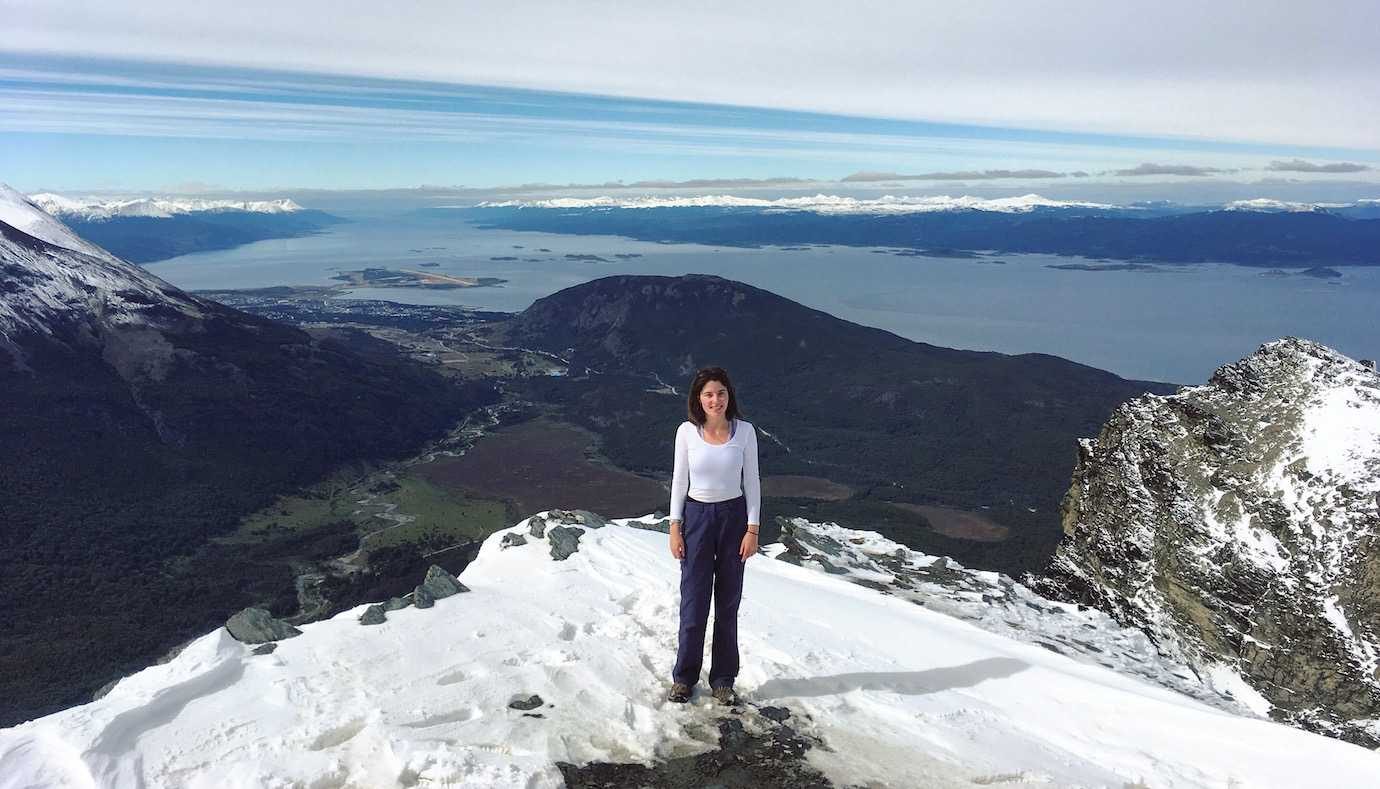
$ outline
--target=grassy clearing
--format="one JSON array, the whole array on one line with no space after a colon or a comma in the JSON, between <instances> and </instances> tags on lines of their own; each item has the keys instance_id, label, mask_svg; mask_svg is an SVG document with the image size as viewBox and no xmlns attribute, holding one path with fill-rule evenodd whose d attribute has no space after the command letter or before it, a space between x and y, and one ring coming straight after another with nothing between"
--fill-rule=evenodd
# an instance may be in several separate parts
<instances>
[{"instance_id":1,"label":"grassy clearing","mask_svg":"<svg viewBox=\"0 0 1380 789\"><path fill-rule=\"evenodd\" d=\"M292 533L317 529L342 520L364 523L368 512L358 513L361 508L357 501L364 496L358 491L370 487L367 481L361 486L365 473L361 468L353 471L342 472L323 482L294 494L280 497L271 505L245 518L236 534L221 540L230 543L259 541L283 536Z\"/></svg>"},{"instance_id":2,"label":"grassy clearing","mask_svg":"<svg viewBox=\"0 0 1380 789\"><path fill-rule=\"evenodd\" d=\"M497 501L467 498L456 492L443 489L418 477L406 476L398 479L398 489L380 497L381 501L397 504L394 514L410 516L415 520L370 534L364 546L366 550L408 543L417 543L433 549L448 546L469 539L480 540L507 524L504 504ZM383 528L375 524L370 531ZM372 523L381 524L377 518Z\"/></svg>"}]
</instances>

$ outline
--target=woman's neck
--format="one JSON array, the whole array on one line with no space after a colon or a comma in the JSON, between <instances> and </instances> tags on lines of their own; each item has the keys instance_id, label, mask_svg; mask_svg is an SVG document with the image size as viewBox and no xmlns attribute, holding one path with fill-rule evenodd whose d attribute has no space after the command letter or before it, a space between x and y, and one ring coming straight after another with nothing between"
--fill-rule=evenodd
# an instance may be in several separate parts
<instances>
[{"instance_id":1,"label":"woman's neck","mask_svg":"<svg viewBox=\"0 0 1380 789\"><path fill-rule=\"evenodd\" d=\"M707 417L702 429L706 431L721 432L729 429L729 423L727 419L722 417L717 419L713 417Z\"/></svg>"}]
</instances>

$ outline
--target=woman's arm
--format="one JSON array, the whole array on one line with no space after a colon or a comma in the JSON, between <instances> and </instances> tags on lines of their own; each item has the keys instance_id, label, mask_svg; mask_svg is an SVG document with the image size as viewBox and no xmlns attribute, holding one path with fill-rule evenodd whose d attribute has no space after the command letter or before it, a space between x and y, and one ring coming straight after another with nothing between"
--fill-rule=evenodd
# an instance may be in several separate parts
<instances>
[{"instance_id":1,"label":"woman's arm","mask_svg":"<svg viewBox=\"0 0 1380 789\"><path fill-rule=\"evenodd\" d=\"M688 439L683 425L678 429L675 437L673 471L670 494L669 517L673 524L683 520L683 512L685 500L688 494L689 483L688 458Z\"/></svg>"},{"instance_id":2,"label":"woman's arm","mask_svg":"<svg viewBox=\"0 0 1380 789\"><path fill-rule=\"evenodd\" d=\"M685 559L685 545L681 531L684 504L688 493L689 481L688 462L688 438L682 425L677 431L675 442L673 472L670 496L670 525L669 544L672 555L677 559Z\"/></svg>"},{"instance_id":3,"label":"woman's arm","mask_svg":"<svg viewBox=\"0 0 1380 789\"><path fill-rule=\"evenodd\" d=\"M758 463L758 445L755 427L745 435L742 487L746 498L747 512L747 520L750 527L757 527L760 523L761 490Z\"/></svg>"}]
</instances>

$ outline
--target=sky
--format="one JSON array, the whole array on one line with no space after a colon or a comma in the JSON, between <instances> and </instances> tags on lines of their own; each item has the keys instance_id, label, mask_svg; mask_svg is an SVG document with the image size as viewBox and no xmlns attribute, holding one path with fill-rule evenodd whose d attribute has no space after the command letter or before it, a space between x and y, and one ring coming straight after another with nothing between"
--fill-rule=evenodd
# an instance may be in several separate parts
<instances>
[{"instance_id":1,"label":"sky","mask_svg":"<svg viewBox=\"0 0 1380 789\"><path fill-rule=\"evenodd\" d=\"M1284 3L1162 3L1146 8L1104 3L786 3L466 3L248 2L213 8L182 2L0 1L0 179L24 191L178 191L410 188L425 185L484 187L540 183L650 189L687 181L692 189L888 188L897 183L910 191L1041 190L1073 184L1309 183L1362 196L1380 195L1380 56L1367 35L1380 27L1380 4L1344 1L1320 10Z\"/></svg>"}]
</instances>

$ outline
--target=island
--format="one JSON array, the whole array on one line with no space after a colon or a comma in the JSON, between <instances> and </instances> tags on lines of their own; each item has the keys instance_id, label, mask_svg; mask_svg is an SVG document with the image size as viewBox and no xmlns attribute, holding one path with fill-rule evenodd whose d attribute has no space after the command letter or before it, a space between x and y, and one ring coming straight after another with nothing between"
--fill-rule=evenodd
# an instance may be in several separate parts
<instances>
[{"instance_id":1,"label":"island","mask_svg":"<svg viewBox=\"0 0 1380 789\"><path fill-rule=\"evenodd\" d=\"M434 272L425 272L371 267L359 270L343 271L332 279L344 282L344 287L355 288L396 288L451 289L495 286L504 284L507 280L491 277L464 277Z\"/></svg>"}]
</instances>

